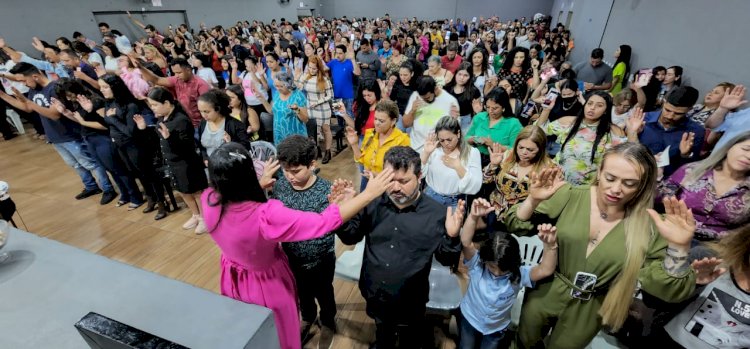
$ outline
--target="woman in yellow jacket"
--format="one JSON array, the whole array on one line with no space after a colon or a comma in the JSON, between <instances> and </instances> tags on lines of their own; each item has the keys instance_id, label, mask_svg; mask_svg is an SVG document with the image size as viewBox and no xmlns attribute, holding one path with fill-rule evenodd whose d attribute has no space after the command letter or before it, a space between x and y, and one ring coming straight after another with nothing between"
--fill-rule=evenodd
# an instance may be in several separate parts
<instances>
[{"instance_id":1,"label":"woman in yellow jacket","mask_svg":"<svg viewBox=\"0 0 750 349\"><path fill-rule=\"evenodd\" d=\"M410 140L407 134L404 133L395 127L399 116L399 109L395 102L388 100L381 100L375 107L374 123L375 127L366 131L360 147L358 146L359 138L355 130L351 127L347 127L346 131L347 140L352 147L355 161L363 165L364 169L364 173L361 180L361 188L365 188L368 178L368 173L376 174L382 171L383 167L384 157L387 151L394 146L410 146Z\"/></svg>"}]
</instances>

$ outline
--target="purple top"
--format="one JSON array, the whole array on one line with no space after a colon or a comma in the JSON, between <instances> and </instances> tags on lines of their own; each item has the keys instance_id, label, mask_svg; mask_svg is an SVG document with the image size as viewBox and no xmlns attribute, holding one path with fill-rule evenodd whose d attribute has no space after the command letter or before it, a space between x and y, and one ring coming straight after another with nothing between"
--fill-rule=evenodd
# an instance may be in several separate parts
<instances>
[{"instance_id":1,"label":"purple top","mask_svg":"<svg viewBox=\"0 0 750 349\"><path fill-rule=\"evenodd\" d=\"M750 223L750 177L720 196L717 195L714 185L714 170L710 170L693 183L685 185L681 183L689 171L696 165L688 164L681 167L667 179L659 183L657 192L659 203L664 196L675 196L679 199L684 200L687 206L691 209L696 221L695 240L715 240L724 236L729 232Z\"/></svg>"}]
</instances>

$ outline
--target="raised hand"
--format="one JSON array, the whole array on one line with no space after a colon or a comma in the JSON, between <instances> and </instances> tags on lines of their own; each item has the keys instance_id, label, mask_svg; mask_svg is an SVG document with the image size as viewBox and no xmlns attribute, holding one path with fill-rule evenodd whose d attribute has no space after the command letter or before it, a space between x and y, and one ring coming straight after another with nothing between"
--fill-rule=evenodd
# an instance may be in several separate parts
<instances>
[{"instance_id":1,"label":"raised hand","mask_svg":"<svg viewBox=\"0 0 750 349\"><path fill-rule=\"evenodd\" d=\"M348 143L353 146L357 145L359 141L359 138L356 131L352 127L348 126L346 128L346 138Z\"/></svg>"},{"instance_id":2,"label":"raised hand","mask_svg":"<svg viewBox=\"0 0 750 349\"><path fill-rule=\"evenodd\" d=\"M626 125L626 132L633 132L640 133L645 124L645 114L640 106L635 106L632 111Z\"/></svg>"},{"instance_id":3,"label":"raised hand","mask_svg":"<svg viewBox=\"0 0 750 349\"><path fill-rule=\"evenodd\" d=\"M145 120L141 114L135 114L133 117L133 119L136 125L139 130L145 130L147 126Z\"/></svg>"},{"instance_id":4,"label":"raised hand","mask_svg":"<svg viewBox=\"0 0 750 349\"><path fill-rule=\"evenodd\" d=\"M737 85L728 93L726 93L720 102L720 107L730 110L734 110L747 104L747 100L744 100L746 91L746 88L742 85Z\"/></svg>"},{"instance_id":5,"label":"raised hand","mask_svg":"<svg viewBox=\"0 0 750 349\"><path fill-rule=\"evenodd\" d=\"M480 100L478 99L474 99L472 102L472 109L475 114L477 114L483 111L483 106Z\"/></svg>"},{"instance_id":6,"label":"raised hand","mask_svg":"<svg viewBox=\"0 0 750 349\"><path fill-rule=\"evenodd\" d=\"M555 226L551 224L541 224L537 226L538 236L545 246L550 246L550 247L555 245L557 240L556 237L557 230Z\"/></svg>"},{"instance_id":7,"label":"raised hand","mask_svg":"<svg viewBox=\"0 0 750 349\"><path fill-rule=\"evenodd\" d=\"M695 133L693 132L685 132L682 136L679 146L680 154L683 156L687 156L689 155L694 144Z\"/></svg>"},{"instance_id":8,"label":"raised hand","mask_svg":"<svg viewBox=\"0 0 750 349\"><path fill-rule=\"evenodd\" d=\"M438 144L437 135L433 132L431 132L426 139L424 145L423 150L428 157L437 148Z\"/></svg>"},{"instance_id":9,"label":"raised hand","mask_svg":"<svg viewBox=\"0 0 750 349\"><path fill-rule=\"evenodd\" d=\"M352 181L344 180L339 178L335 180L332 184L331 188L331 192L328 196L329 203L339 205L346 201L352 199L356 194Z\"/></svg>"},{"instance_id":10,"label":"raised hand","mask_svg":"<svg viewBox=\"0 0 750 349\"><path fill-rule=\"evenodd\" d=\"M530 173L529 197L537 201L543 201L549 199L558 190L562 187L565 183L562 177L562 172L560 168L555 167L553 168L548 168L544 169L538 173Z\"/></svg>"},{"instance_id":11,"label":"raised hand","mask_svg":"<svg viewBox=\"0 0 750 349\"><path fill-rule=\"evenodd\" d=\"M6 42L5 42L4 38L0 37L0 49L5 47L6 46Z\"/></svg>"},{"instance_id":12,"label":"raised hand","mask_svg":"<svg viewBox=\"0 0 750 349\"><path fill-rule=\"evenodd\" d=\"M270 158L264 162L264 168L263 173L259 181L260 186L264 189L271 188L275 184L276 180L274 176L280 168L280 164L278 160Z\"/></svg>"},{"instance_id":13,"label":"raised hand","mask_svg":"<svg viewBox=\"0 0 750 349\"><path fill-rule=\"evenodd\" d=\"M696 273L696 284L701 285L706 285L714 281L720 276L728 270L725 268L719 268L719 265L723 263L723 259L719 259L712 257L693 261L691 265Z\"/></svg>"},{"instance_id":14,"label":"raised hand","mask_svg":"<svg viewBox=\"0 0 750 349\"><path fill-rule=\"evenodd\" d=\"M538 70L540 63L538 59L535 58L531 60L531 68L534 70Z\"/></svg>"},{"instance_id":15,"label":"raised hand","mask_svg":"<svg viewBox=\"0 0 750 349\"><path fill-rule=\"evenodd\" d=\"M495 142L491 146L487 146L490 153L490 163L495 166L499 166L502 161L504 157L505 152L508 151L506 147L500 144Z\"/></svg>"},{"instance_id":16,"label":"raised hand","mask_svg":"<svg viewBox=\"0 0 750 349\"><path fill-rule=\"evenodd\" d=\"M55 98L52 98L50 104L52 108L61 114L66 115L64 114L68 111L67 109L62 103L62 102Z\"/></svg>"},{"instance_id":17,"label":"raised hand","mask_svg":"<svg viewBox=\"0 0 750 349\"><path fill-rule=\"evenodd\" d=\"M456 105L451 105L450 110L450 116L454 118L458 118L460 115L460 110L458 106Z\"/></svg>"},{"instance_id":18,"label":"raised hand","mask_svg":"<svg viewBox=\"0 0 750 349\"><path fill-rule=\"evenodd\" d=\"M39 38L37 37L33 37L32 40L32 46L37 50L41 52L43 52L45 48L43 44Z\"/></svg>"},{"instance_id":19,"label":"raised hand","mask_svg":"<svg viewBox=\"0 0 750 349\"><path fill-rule=\"evenodd\" d=\"M385 169L378 174L373 176L371 173L369 176L369 180L365 189L362 193L367 193L370 197L374 198L378 197L388 190L393 184L391 183L394 175L393 170L391 167Z\"/></svg>"},{"instance_id":20,"label":"raised hand","mask_svg":"<svg viewBox=\"0 0 750 349\"><path fill-rule=\"evenodd\" d=\"M448 236L455 237L459 235L460 229L463 224L465 205L465 200L458 200L457 208L449 207L446 210L446 215L445 228Z\"/></svg>"},{"instance_id":21,"label":"raised hand","mask_svg":"<svg viewBox=\"0 0 750 349\"><path fill-rule=\"evenodd\" d=\"M97 75L97 77L101 77L108 73L102 65L99 65L95 67L95 71Z\"/></svg>"},{"instance_id":22,"label":"raised hand","mask_svg":"<svg viewBox=\"0 0 750 349\"><path fill-rule=\"evenodd\" d=\"M238 68L238 64L237 60L233 58L229 60L230 67L234 70L237 70Z\"/></svg>"},{"instance_id":23,"label":"raised hand","mask_svg":"<svg viewBox=\"0 0 750 349\"><path fill-rule=\"evenodd\" d=\"M664 239L671 244L678 246L683 246L688 250L697 225L691 211L683 201L673 197L665 197L663 201L666 213L663 219L654 209L648 209L648 212L654 221L659 232Z\"/></svg>"},{"instance_id":24,"label":"raised hand","mask_svg":"<svg viewBox=\"0 0 750 349\"><path fill-rule=\"evenodd\" d=\"M470 211L470 218L477 219L481 217L484 217L495 210L495 209L486 199L482 198L476 198L472 203Z\"/></svg>"},{"instance_id":25,"label":"raised hand","mask_svg":"<svg viewBox=\"0 0 750 349\"><path fill-rule=\"evenodd\" d=\"M106 110L105 115L105 116L110 117L116 116L117 114L117 109L115 108L110 108Z\"/></svg>"},{"instance_id":26,"label":"raised hand","mask_svg":"<svg viewBox=\"0 0 750 349\"><path fill-rule=\"evenodd\" d=\"M222 138L224 143L228 143L231 142L231 138L229 134L228 134L225 130Z\"/></svg>"},{"instance_id":27,"label":"raised hand","mask_svg":"<svg viewBox=\"0 0 750 349\"><path fill-rule=\"evenodd\" d=\"M86 111L90 113L93 109L93 104L91 100L86 96L82 95L78 95L77 94L76 99L80 106Z\"/></svg>"},{"instance_id":28,"label":"raised hand","mask_svg":"<svg viewBox=\"0 0 750 349\"><path fill-rule=\"evenodd\" d=\"M159 133L161 134L164 139L168 139L170 136L170 132L168 128L165 123L161 122L160 122L158 126Z\"/></svg>"}]
</instances>

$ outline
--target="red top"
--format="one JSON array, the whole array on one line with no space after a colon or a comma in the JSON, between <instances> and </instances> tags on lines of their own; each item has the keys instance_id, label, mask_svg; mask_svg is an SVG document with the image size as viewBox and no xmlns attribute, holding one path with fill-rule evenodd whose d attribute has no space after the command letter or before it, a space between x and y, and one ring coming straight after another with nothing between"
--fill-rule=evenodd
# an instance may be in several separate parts
<instances>
[{"instance_id":1,"label":"red top","mask_svg":"<svg viewBox=\"0 0 750 349\"><path fill-rule=\"evenodd\" d=\"M194 75L190 80L186 82L175 76L166 78L171 82L174 87L176 98L185 110L187 113L194 127L198 127L202 119L202 118L197 106L197 101L199 96L209 91L210 89L209 85L202 79Z\"/></svg>"},{"instance_id":2,"label":"red top","mask_svg":"<svg viewBox=\"0 0 750 349\"><path fill-rule=\"evenodd\" d=\"M374 118L375 112L374 110L370 110L368 117L368 118L362 129L362 134L364 135L367 130L375 128L374 127Z\"/></svg>"},{"instance_id":3,"label":"red top","mask_svg":"<svg viewBox=\"0 0 750 349\"><path fill-rule=\"evenodd\" d=\"M457 53L455 57L451 62L447 55L442 56L441 59L441 67L449 71L454 74L459 67L463 60L461 56Z\"/></svg>"}]
</instances>

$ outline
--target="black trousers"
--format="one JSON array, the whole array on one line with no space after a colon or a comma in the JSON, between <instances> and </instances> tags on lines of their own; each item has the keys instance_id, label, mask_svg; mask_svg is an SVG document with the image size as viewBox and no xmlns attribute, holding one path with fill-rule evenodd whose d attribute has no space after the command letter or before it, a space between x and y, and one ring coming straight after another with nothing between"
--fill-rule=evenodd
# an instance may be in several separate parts
<instances>
[{"instance_id":1,"label":"black trousers","mask_svg":"<svg viewBox=\"0 0 750 349\"><path fill-rule=\"evenodd\" d=\"M311 269L305 269L298 265L290 262L290 267L295 277L300 307L301 316L303 321L312 322L316 319L318 311L316 300L320 306L320 320L321 324L330 328L335 328L336 305L334 296L333 281L335 265L335 254L332 253L322 258L319 264Z\"/></svg>"},{"instance_id":2,"label":"black trousers","mask_svg":"<svg viewBox=\"0 0 750 349\"><path fill-rule=\"evenodd\" d=\"M367 299L366 313L375 321L376 327L376 343L378 349L406 348L410 349L415 348L431 348L433 339L429 332L430 328L426 324L425 312L426 310L426 303L409 299L395 300L384 300L383 297L379 297Z\"/></svg>"}]
</instances>

